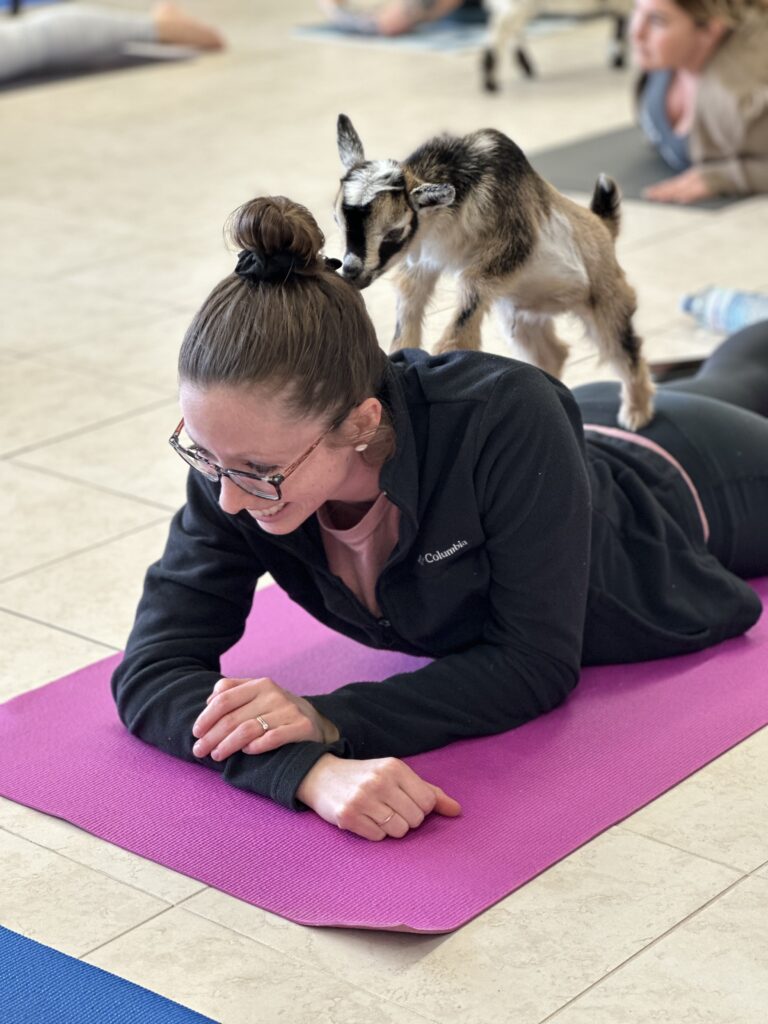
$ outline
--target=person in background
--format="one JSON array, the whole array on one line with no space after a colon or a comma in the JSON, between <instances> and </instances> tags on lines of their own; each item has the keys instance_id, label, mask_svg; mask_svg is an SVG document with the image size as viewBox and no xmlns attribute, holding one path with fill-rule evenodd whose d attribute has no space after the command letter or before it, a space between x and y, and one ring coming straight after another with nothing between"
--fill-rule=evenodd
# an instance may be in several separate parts
<instances>
[{"instance_id":1,"label":"person in background","mask_svg":"<svg viewBox=\"0 0 768 1024\"><path fill-rule=\"evenodd\" d=\"M629 30L635 58L643 72L638 89L639 121L644 132L675 175L646 189L646 198L664 202L690 203L718 195L768 193L768 8L765 0L636 0Z\"/></svg>"},{"instance_id":2,"label":"person in background","mask_svg":"<svg viewBox=\"0 0 768 1024\"><path fill-rule=\"evenodd\" d=\"M99 61L118 58L130 43L157 43L177 45L205 51L220 50L224 45L223 37L212 27L192 17L173 3L158 3L146 14L110 8L76 4L58 5L31 12L24 12L0 23L0 82L11 81L25 76L77 69Z\"/></svg>"},{"instance_id":3,"label":"person in background","mask_svg":"<svg viewBox=\"0 0 768 1024\"><path fill-rule=\"evenodd\" d=\"M319 5L333 25L346 32L370 35L395 36L407 33L422 24L439 19L459 10L482 10L482 0L390 0L367 12L350 8L345 0L318 0Z\"/></svg>"}]
</instances>

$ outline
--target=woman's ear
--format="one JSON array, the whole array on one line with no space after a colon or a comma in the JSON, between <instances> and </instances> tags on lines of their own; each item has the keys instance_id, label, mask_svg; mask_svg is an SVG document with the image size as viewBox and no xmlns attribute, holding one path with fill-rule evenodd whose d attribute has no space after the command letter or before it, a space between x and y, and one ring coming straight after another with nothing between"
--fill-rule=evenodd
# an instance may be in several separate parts
<instances>
[{"instance_id":1,"label":"woman's ear","mask_svg":"<svg viewBox=\"0 0 768 1024\"><path fill-rule=\"evenodd\" d=\"M344 426L345 432L353 442L359 440L366 443L371 438L381 423L382 415L382 404L376 397L369 397L353 409L348 416Z\"/></svg>"},{"instance_id":2,"label":"woman's ear","mask_svg":"<svg viewBox=\"0 0 768 1024\"><path fill-rule=\"evenodd\" d=\"M704 34L712 48L715 49L729 32L731 27L726 21L719 17L714 16L700 26L700 31Z\"/></svg>"}]
</instances>

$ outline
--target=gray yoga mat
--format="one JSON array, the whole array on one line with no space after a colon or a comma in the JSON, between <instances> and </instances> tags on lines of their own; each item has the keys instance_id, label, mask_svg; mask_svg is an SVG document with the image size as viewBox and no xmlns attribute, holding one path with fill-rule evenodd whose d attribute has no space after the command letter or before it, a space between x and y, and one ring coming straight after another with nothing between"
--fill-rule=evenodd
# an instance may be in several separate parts
<instances>
[{"instance_id":1,"label":"gray yoga mat","mask_svg":"<svg viewBox=\"0 0 768 1024\"><path fill-rule=\"evenodd\" d=\"M604 172L617 181L625 198L643 200L642 189L674 175L647 141L638 126L630 126L583 138L571 143L526 154L536 171L561 191L591 193L599 173ZM691 205L703 208L717 209L737 201L739 196L711 198Z\"/></svg>"}]
</instances>

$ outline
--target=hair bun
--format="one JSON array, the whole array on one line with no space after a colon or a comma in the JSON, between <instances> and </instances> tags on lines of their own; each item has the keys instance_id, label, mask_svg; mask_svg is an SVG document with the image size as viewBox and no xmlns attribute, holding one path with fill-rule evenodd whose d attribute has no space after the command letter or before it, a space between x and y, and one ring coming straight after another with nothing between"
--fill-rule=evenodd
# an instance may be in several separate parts
<instances>
[{"instance_id":1,"label":"hair bun","mask_svg":"<svg viewBox=\"0 0 768 1024\"><path fill-rule=\"evenodd\" d=\"M284 281L292 275L312 275L324 269L325 264L320 255L324 242L324 236L311 213L305 207L282 196L271 196L253 199L240 207L231 215L227 227L227 233L231 241L240 252L235 272L241 277L255 281Z\"/></svg>"}]
</instances>

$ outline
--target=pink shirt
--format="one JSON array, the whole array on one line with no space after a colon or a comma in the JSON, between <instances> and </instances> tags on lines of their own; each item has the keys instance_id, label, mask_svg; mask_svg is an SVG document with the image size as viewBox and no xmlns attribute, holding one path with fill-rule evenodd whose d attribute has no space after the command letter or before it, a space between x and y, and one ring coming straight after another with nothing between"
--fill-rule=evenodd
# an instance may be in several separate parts
<instances>
[{"instance_id":1,"label":"pink shirt","mask_svg":"<svg viewBox=\"0 0 768 1024\"><path fill-rule=\"evenodd\" d=\"M343 581L370 612L378 617L382 614L376 599L375 586L380 573L396 545L399 533L400 510L382 493L358 523L348 529L338 529L334 527L328 508L324 505L317 512L318 523L330 570Z\"/></svg>"}]
</instances>

